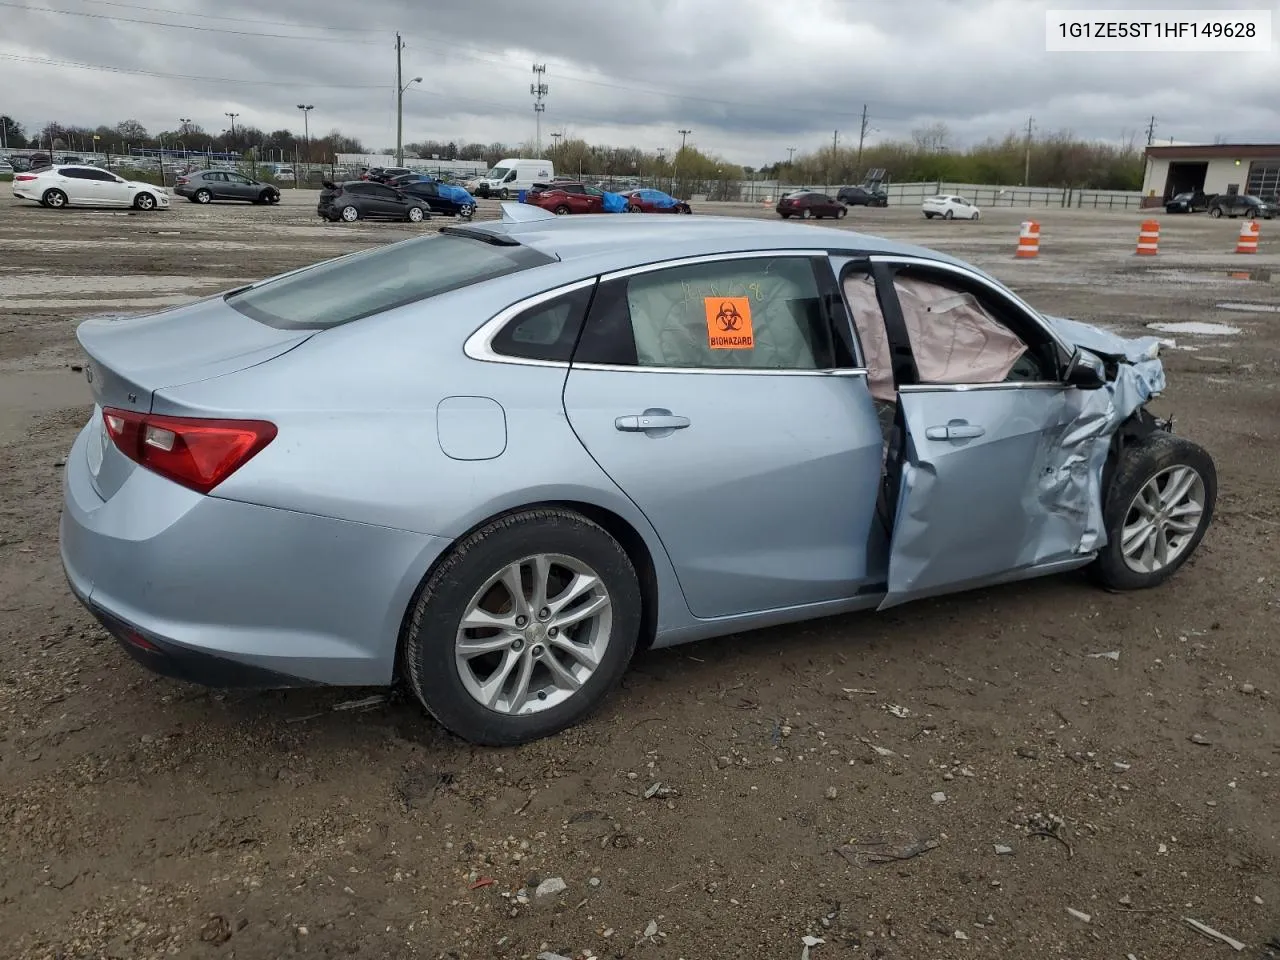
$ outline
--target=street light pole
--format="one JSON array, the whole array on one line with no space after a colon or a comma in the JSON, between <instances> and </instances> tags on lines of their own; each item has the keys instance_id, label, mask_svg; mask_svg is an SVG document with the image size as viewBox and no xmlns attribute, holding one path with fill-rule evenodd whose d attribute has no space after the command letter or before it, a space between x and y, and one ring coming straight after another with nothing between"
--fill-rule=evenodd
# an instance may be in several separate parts
<instances>
[{"instance_id":1,"label":"street light pole","mask_svg":"<svg viewBox=\"0 0 1280 960\"><path fill-rule=\"evenodd\" d=\"M306 162L310 162L309 139L309 113L314 107L314 105L298 103L297 108L303 111L304 121L304 140L306 147Z\"/></svg>"},{"instance_id":2,"label":"street light pole","mask_svg":"<svg viewBox=\"0 0 1280 960\"><path fill-rule=\"evenodd\" d=\"M402 83L402 64L401 51L405 48L401 35L396 33L396 68L397 102L396 165L402 168L404 163L403 150L403 94L412 83L422 83L422 77L415 77L407 83Z\"/></svg>"}]
</instances>

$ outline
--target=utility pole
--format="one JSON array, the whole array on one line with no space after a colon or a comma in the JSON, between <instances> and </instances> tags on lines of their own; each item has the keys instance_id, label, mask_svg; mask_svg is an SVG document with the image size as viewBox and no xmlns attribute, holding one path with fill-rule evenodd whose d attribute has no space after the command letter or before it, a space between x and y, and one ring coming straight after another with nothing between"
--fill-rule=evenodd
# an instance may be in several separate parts
<instances>
[{"instance_id":1,"label":"utility pole","mask_svg":"<svg viewBox=\"0 0 1280 960\"><path fill-rule=\"evenodd\" d=\"M786 148L788 151L788 166L791 166L793 163L794 154L797 148L793 146L790 146Z\"/></svg>"},{"instance_id":2,"label":"utility pole","mask_svg":"<svg viewBox=\"0 0 1280 960\"><path fill-rule=\"evenodd\" d=\"M839 134L838 129L833 132L833 143L831 159L831 163L828 172L828 186L834 184L837 161L837 157Z\"/></svg>"},{"instance_id":3,"label":"utility pole","mask_svg":"<svg viewBox=\"0 0 1280 960\"><path fill-rule=\"evenodd\" d=\"M1147 129L1147 146L1150 147L1153 142L1154 132L1156 124L1156 118L1153 114L1150 119L1149 125Z\"/></svg>"},{"instance_id":4,"label":"utility pole","mask_svg":"<svg viewBox=\"0 0 1280 960\"><path fill-rule=\"evenodd\" d=\"M1025 149L1024 172L1024 186L1029 186L1029 174L1031 155L1033 121L1034 117L1029 117L1027 127Z\"/></svg>"},{"instance_id":5,"label":"utility pole","mask_svg":"<svg viewBox=\"0 0 1280 960\"><path fill-rule=\"evenodd\" d=\"M861 173L861 164L865 139L868 129L868 112L867 105L864 104L862 110L856 165L858 173Z\"/></svg>"},{"instance_id":6,"label":"utility pole","mask_svg":"<svg viewBox=\"0 0 1280 960\"><path fill-rule=\"evenodd\" d=\"M536 152L541 159L541 116L546 108L543 98L549 93L549 86L543 81L546 71L546 64L533 63L532 70L535 80L530 86L531 94L534 98L535 126L535 136Z\"/></svg>"},{"instance_id":7,"label":"utility pole","mask_svg":"<svg viewBox=\"0 0 1280 960\"><path fill-rule=\"evenodd\" d=\"M686 149L687 137L693 131L690 129L681 129L676 131L682 135L681 152L682 152Z\"/></svg>"},{"instance_id":8,"label":"utility pole","mask_svg":"<svg viewBox=\"0 0 1280 960\"><path fill-rule=\"evenodd\" d=\"M421 82L423 77L415 77L407 83L402 82L402 64L401 51L406 47L398 31L396 37L396 69L397 103L396 163L400 167L404 166L403 151L403 94L411 84Z\"/></svg>"}]
</instances>

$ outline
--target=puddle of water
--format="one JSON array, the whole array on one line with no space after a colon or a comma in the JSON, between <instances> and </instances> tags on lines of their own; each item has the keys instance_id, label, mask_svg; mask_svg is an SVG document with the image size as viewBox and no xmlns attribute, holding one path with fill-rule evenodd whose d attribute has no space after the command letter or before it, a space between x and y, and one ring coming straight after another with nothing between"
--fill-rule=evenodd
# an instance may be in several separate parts
<instances>
[{"instance_id":1,"label":"puddle of water","mask_svg":"<svg viewBox=\"0 0 1280 960\"><path fill-rule=\"evenodd\" d=\"M1240 328L1218 323L1194 321L1183 321L1179 322L1155 323L1146 324L1149 328L1168 333L1182 333L1192 335L1215 336L1222 336L1235 335L1241 332Z\"/></svg>"},{"instance_id":2,"label":"puddle of water","mask_svg":"<svg viewBox=\"0 0 1280 960\"><path fill-rule=\"evenodd\" d=\"M83 374L78 374L67 369L7 373L0 376L0 442L9 442L24 436L33 414L50 412L80 405L88 407L93 403L89 386Z\"/></svg>"},{"instance_id":3,"label":"puddle of water","mask_svg":"<svg viewBox=\"0 0 1280 960\"><path fill-rule=\"evenodd\" d=\"M1269 313L1280 313L1280 305L1252 303L1246 302L1220 302L1215 305L1219 309L1240 312Z\"/></svg>"}]
</instances>

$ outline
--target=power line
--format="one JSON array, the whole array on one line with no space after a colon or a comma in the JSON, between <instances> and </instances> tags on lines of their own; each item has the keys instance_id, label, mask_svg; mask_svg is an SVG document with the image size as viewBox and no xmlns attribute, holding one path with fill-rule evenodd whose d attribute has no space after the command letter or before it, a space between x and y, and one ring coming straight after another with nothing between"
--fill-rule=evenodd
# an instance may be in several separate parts
<instances>
[{"instance_id":1,"label":"power line","mask_svg":"<svg viewBox=\"0 0 1280 960\"><path fill-rule=\"evenodd\" d=\"M225 83L296 88L300 85L297 80L286 81L185 75L91 64L45 58L30 57L13 54L0 54L0 59L43 65L148 77L202 82ZM322 84L306 81L305 87L321 89L390 89L393 84Z\"/></svg>"},{"instance_id":2,"label":"power line","mask_svg":"<svg viewBox=\"0 0 1280 960\"><path fill-rule=\"evenodd\" d=\"M329 31L341 31L345 33L386 33L390 30L380 28L376 29L310 24L300 24L295 21L280 21L220 15L201 14L168 8L121 2L117 0L78 0L82 2L94 3L105 6L139 10L146 12L166 14L180 17L275 26L303 27L310 29Z\"/></svg>"},{"instance_id":3,"label":"power line","mask_svg":"<svg viewBox=\"0 0 1280 960\"><path fill-rule=\"evenodd\" d=\"M299 40L314 42L372 45L380 45L380 41L370 40L354 40L344 37L327 37L305 36L293 34L272 34L246 30L238 30L189 24L182 24L98 14L85 11L74 11L43 7L34 7L8 0L0 0L0 6L36 12L83 17L114 22L129 23L222 34L274 39Z\"/></svg>"}]
</instances>

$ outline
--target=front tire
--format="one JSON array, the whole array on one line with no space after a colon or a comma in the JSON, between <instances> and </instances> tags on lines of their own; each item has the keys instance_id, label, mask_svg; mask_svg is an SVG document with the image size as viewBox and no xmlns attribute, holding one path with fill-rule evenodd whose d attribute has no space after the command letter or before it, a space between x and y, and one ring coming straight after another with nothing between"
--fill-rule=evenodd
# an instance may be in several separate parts
<instances>
[{"instance_id":1,"label":"front tire","mask_svg":"<svg viewBox=\"0 0 1280 960\"><path fill-rule=\"evenodd\" d=\"M499 192L499 199L504 200L508 200L510 195L507 188L502 188Z\"/></svg>"},{"instance_id":2,"label":"front tire","mask_svg":"<svg viewBox=\"0 0 1280 960\"><path fill-rule=\"evenodd\" d=\"M1191 441L1160 430L1125 448L1111 478L1104 506L1104 523L1108 542L1088 570L1095 581L1107 589L1118 591L1145 589L1160 585L1177 571L1196 550L1213 517L1217 492L1216 467L1208 452Z\"/></svg>"},{"instance_id":3,"label":"front tire","mask_svg":"<svg viewBox=\"0 0 1280 960\"><path fill-rule=\"evenodd\" d=\"M1213 218L1221 218L1223 214L1222 208L1218 207L1214 207L1209 210L1209 216Z\"/></svg>"},{"instance_id":4,"label":"front tire","mask_svg":"<svg viewBox=\"0 0 1280 960\"><path fill-rule=\"evenodd\" d=\"M570 214L570 208L566 205L561 205L554 208L554 213L558 216L562 216Z\"/></svg>"},{"instance_id":5,"label":"front tire","mask_svg":"<svg viewBox=\"0 0 1280 960\"><path fill-rule=\"evenodd\" d=\"M420 223L426 218L423 209L419 207L410 207L405 218L410 222L415 223Z\"/></svg>"},{"instance_id":6,"label":"front tire","mask_svg":"<svg viewBox=\"0 0 1280 960\"><path fill-rule=\"evenodd\" d=\"M134 208L141 211L149 211L155 209L157 202L155 197L149 193L140 193L135 196L133 204Z\"/></svg>"},{"instance_id":7,"label":"front tire","mask_svg":"<svg viewBox=\"0 0 1280 960\"><path fill-rule=\"evenodd\" d=\"M68 199L65 193L57 189L49 189L42 196L41 202L45 207L57 209L64 209L68 204Z\"/></svg>"},{"instance_id":8,"label":"front tire","mask_svg":"<svg viewBox=\"0 0 1280 960\"><path fill-rule=\"evenodd\" d=\"M404 674L423 707L451 732L478 745L511 746L547 737L574 725L595 707L620 680L636 648L641 623L642 597L635 569L623 548L602 528L577 513L558 509L534 509L506 515L490 522L461 541L426 581L410 615L402 654Z\"/></svg>"},{"instance_id":9,"label":"front tire","mask_svg":"<svg viewBox=\"0 0 1280 960\"><path fill-rule=\"evenodd\" d=\"M837 215L838 218L842 219L846 217L848 213L848 207L842 207L839 211Z\"/></svg>"}]
</instances>

